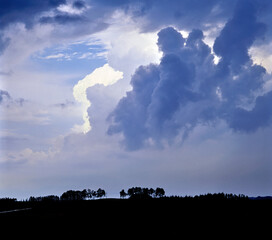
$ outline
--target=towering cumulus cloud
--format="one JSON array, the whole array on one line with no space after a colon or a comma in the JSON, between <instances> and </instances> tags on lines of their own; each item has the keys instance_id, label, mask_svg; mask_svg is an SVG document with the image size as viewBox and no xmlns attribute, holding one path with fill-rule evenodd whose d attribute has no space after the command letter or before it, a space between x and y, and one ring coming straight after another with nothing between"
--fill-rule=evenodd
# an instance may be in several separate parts
<instances>
[{"instance_id":1,"label":"towering cumulus cloud","mask_svg":"<svg viewBox=\"0 0 272 240\"><path fill-rule=\"evenodd\" d=\"M87 95L86 91L88 88L93 86L97 84L101 84L105 86L108 86L113 84L123 77L123 73L119 71L116 71L111 67L107 64L104 65L104 66L96 69L90 74L85 77L85 78L81 80L75 85L73 89L73 93L75 100L81 103L82 103L83 113L83 117L84 123L80 126L76 125L74 129L77 132L81 132L86 133L90 131L91 130L91 126L87 110L91 105L91 103L87 97Z\"/></svg>"},{"instance_id":2,"label":"towering cumulus cloud","mask_svg":"<svg viewBox=\"0 0 272 240\"><path fill-rule=\"evenodd\" d=\"M158 34L158 48L164 53L159 65L151 64L147 66L142 66L137 69L131 80L132 90L125 95L120 101L109 117L111 124L108 130L108 134L122 133L124 137L123 145L129 150L135 150L150 144L160 145L165 142L169 143L178 137L185 138L196 125L213 123L219 119L223 120L235 131L249 132L265 126L271 123L272 113L271 107L272 97L272 92L264 93L264 76L266 71L262 66L254 64L249 55L248 50L256 40L263 37L267 27L257 20L257 8L253 1L240 1L237 5L232 18L228 21L215 41L213 49L215 54L220 58L219 64L214 64L214 56L209 46L204 43L203 31L195 29L191 31L188 37L184 38L174 27L163 28Z\"/></svg>"}]
</instances>

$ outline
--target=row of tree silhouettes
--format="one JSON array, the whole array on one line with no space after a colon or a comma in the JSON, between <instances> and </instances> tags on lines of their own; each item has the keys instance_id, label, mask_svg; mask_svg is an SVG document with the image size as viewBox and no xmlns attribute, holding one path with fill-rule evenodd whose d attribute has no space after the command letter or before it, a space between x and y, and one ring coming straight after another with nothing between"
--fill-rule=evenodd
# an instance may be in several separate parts
<instances>
[{"instance_id":1,"label":"row of tree silhouettes","mask_svg":"<svg viewBox=\"0 0 272 240\"><path fill-rule=\"evenodd\" d=\"M63 201L71 201L84 200L101 198L106 196L106 191L100 188L97 190L85 189L81 191L79 190L69 190L63 193L60 197L55 195L52 195L40 197L35 197L31 196L28 200L28 201L33 202L40 202ZM165 197L165 192L163 188L161 188L157 187L156 189L150 188L134 187L127 189L127 193L123 188L120 192L120 198L138 199L159 198Z\"/></svg>"},{"instance_id":2,"label":"row of tree silhouettes","mask_svg":"<svg viewBox=\"0 0 272 240\"><path fill-rule=\"evenodd\" d=\"M81 191L79 190L69 190L63 193L60 197L55 195L51 195L42 197L35 197L31 196L29 199L29 201L34 202L42 202L57 201L61 200L62 201L72 201L83 200L92 199L101 198L106 196L106 191L100 188L97 190L85 189Z\"/></svg>"},{"instance_id":3,"label":"row of tree silhouettes","mask_svg":"<svg viewBox=\"0 0 272 240\"><path fill-rule=\"evenodd\" d=\"M141 199L156 198L160 198L165 196L165 192L163 188L161 188L157 187L155 190L152 188L146 188L136 187L132 187L127 190L127 193L123 188L120 192L120 197L123 198L129 196L130 199Z\"/></svg>"},{"instance_id":4,"label":"row of tree silhouettes","mask_svg":"<svg viewBox=\"0 0 272 240\"><path fill-rule=\"evenodd\" d=\"M125 191L123 188L120 192L120 198L139 199L150 199L155 198L168 199L199 200L242 200L249 199L248 196L241 194L237 195L233 194L217 193L212 194L210 193L202 195L190 196L184 196L186 197L178 196L165 196L165 192L163 188L158 187L155 189L151 188L133 187ZM51 195L39 197L34 197L32 196L25 201L34 202L45 202L68 201L75 201L82 200L99 199L107 196L105 190L98 188L97 190L85 189L81 191L79 190L69 190L63 193L60 197L55 195ZM15 198L0 198L0 206L3 205L13 203L18 200Z\"/></svg>"}]
</instances>

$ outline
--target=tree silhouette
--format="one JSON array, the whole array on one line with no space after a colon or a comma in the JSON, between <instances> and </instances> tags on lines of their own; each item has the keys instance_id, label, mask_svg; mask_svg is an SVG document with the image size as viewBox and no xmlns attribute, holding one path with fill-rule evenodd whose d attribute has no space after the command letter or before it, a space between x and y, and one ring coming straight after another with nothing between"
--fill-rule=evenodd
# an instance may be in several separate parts
<instances>
[{"instance_id":1,"label":"tree silhouette","mask_svg":"<svg viewBox=\"0 0 272 240\"><path fill-rule=\"evenodd\" d=\"M54 202L59 201L59 197L55 195L47 195L49 196L35 197L33 196L29 197L28 201L31 202Z\"/></svg>"},{"instance_id":2,"label":"tree silhouette","mask_svg":"<svg viewBox=\"0 0 272 240\"><path fill-rule=\"evenodd\" d=\"M84 200L87 196L87 192L86 190L80 191L69 190L65 192L61 195L60 199L63 200L75 201L76 200Z\"/></svg>"},{"instance_id":3,"label":"tree silhouette","mask_svg":"<svg viewBox=\"0 0 272 240\"><path fill-rule=\"evenodd\" d=\"M151 189L148 189L148 194L153 197L155 193L155 190L153 188L149 188Z\"/></svg>"},{"instance_id":4,"label":"tree silhouette","mask_svg":"<svg viewBox=\"0 0 272 240\"><path fill-rule=\"evenodd\" d=\"M101 198L105 196L106 194L105 190L104 190L100 188L96 191L96 197Z\"/></svg>"},{"instance_id":5,"label":"tree silhouette","mask_svg":"<svg viewBox=\"0 0 272 240\"><path fill-rule=\"evenodd\" d=\"M157 187L155 191L155 196L158 197L163 197L165 194L165 192L163 188L161 188Z\"/></svg>"},{"instance_id":6,"label":"tree silhouette","mask_svg":"<svg viewBox=\"0 0 272 240\"><path fill-rule=\"evenodd\" d=\"M145 188L137 187L133 187L128 189L127 194L127 196L128 194L130 199L145 199L152 198L154 196L158 198L163 197L165 194L165 192L163 188L158 188L155 190L152 188ZM120 193L120 197L122 192L123 195L124 194L123 190Z\"/></svg>"},{"instance_id":7,"label":"tree silhouette","mask_svg":"<svg viewBox=\"0 0 272 240\"><path fill-rule=\"evenodd\" d=\"M96 197L96 191L89 189L87 189L87 198L91 199Z\"/></svg>"},{"instance_id":8,"label":"tree silhouette","mask_svg":"<svg viewBox=\"0 0 272 240\"><path fill-rule=\"evenodd\" d=\"M123 188L120 192L120 198L124 198L128 195Z\"/></svg>"},{"instance_id":9,"label":"tree silhouette","mask_svg":"<svg viewBox=\"0 0 272 240\"><path fill-rule=\"evenodd\" d=\"M97 198L105 197L106 195L106 191L100 188L96 191L89 189L85 189L81 191L77 190L78 191L73 190L69 190L65 192L61 195L60 200L66 200L73 201L80 200L84 200L88 198L88 199Z\"/></svg>"}]
</instances>

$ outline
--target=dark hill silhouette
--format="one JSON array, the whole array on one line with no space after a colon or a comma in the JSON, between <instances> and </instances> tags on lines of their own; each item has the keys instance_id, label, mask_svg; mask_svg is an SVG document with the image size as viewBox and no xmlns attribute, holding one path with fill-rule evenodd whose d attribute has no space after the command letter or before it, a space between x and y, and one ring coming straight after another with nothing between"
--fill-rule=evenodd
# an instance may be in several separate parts
<instances>
[{"instance_id":1,"label":"dark hill silhouette","mask_svg":"<svg viewBox=\"0 0 272 240\"><path fill-rule=\"evenodd\" d=\"M82 219L87 217L92 222L94 218L98 221L103 221L107 218L118 217L125 219L136 217L143 218L145 222L148 219L167 219L176 218L191 219L195 216L203 217L215 214L217 216L227 216L230 214L239 215L239 217L249 216L254 213L255 206L258 206L258 211L262 210L268 212L271 210L272 197L259 198L250 198L242 194L237 195L233 194L218 193L193 196L166 196L163 188L158 188L154 189L150 188L133 187L125 191L123 188L120 192L120 199L105 198L106 192L100 188L96 191L88 189L80 190L69 190L63 193L60 197L53 195L38 197L31 197L24 201L18 201L13 198L0 198L0 219L14 219L15 217L21 219L61 219L65 220ZM8 211L14 209L25 209L21 211Z\"/></svg>"}]
</instances>

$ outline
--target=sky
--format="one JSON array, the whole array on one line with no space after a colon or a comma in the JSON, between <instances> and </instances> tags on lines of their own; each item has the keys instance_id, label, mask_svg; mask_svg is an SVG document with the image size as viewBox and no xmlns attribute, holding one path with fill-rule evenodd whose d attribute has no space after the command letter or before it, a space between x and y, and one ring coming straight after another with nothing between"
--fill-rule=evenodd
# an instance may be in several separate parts
<instances>
[{"instance_id":1,"label":"sky","mask_svg":"<svg viewBox=\"0 0 272 240\"><path fill-rule=\"evenodd\" d=\"M120 191L134 186L151 187L163 187L167 195L193 195L222 192L255 196L272 195L272 150L270 145L272 137L272 2L268 0L101 0L0 0L0 197L13 197L25 199L31 196L62 195L63 191L104 188L108 197L118 197Z\"/></svg>"}]
</instances>

